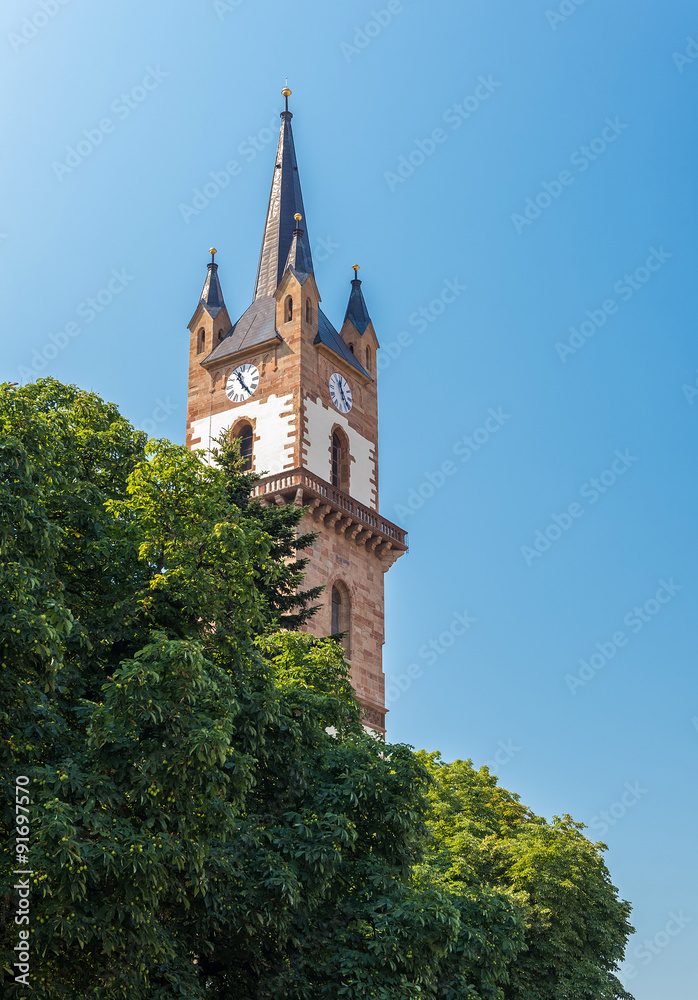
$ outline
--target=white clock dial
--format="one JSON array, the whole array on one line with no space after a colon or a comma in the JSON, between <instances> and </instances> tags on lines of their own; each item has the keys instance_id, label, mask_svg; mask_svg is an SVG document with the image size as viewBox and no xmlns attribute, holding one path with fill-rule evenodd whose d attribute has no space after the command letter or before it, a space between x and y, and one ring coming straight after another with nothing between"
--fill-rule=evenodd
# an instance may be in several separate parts
<instances>
[{"instance_id":1,"label":"white clock dial","mask_svg":"<svg viewBox=\"0 0 698 1000\"><path fill-rule=\"evenodd\" d=\"M229 399L234 403L239 403L251 397L254 393L259 383L259 372L255 365L247 363L241 365L232 372L227 380L226 389L226 393Z\"/></svg>"},{"instance_id":2,"label":"white clock dial","mask_svg":"<svg viewBox=\"0 0 698 1000\"><path fill-rule=\"evenodd\" d=\"M336 408L343 413L348 413L351 409L353 405L353 401L351 389L346 379L340 374L336 372L330 376L329 383L329 389L331 398Z\"/></svg>"}]
</instances>

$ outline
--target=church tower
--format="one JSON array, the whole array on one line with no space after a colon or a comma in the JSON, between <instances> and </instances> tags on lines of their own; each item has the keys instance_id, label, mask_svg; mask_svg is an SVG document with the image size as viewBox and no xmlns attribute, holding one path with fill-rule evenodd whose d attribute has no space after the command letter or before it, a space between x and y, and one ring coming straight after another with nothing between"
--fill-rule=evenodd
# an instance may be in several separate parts
<instances>
[{"instance_id":1,"label":"church tower","mask_svg":"<svg viewBox=\"0 0 698 1000\"><path fill-rule=\"evenodd\" d=\"M253 301L235 324L230 319L220 283L214 249L199 304L189 325L190 334L187 447L208 450L225 429L238 436L249 467L262 476L255 493L263 502L302 505L305 513L299 530L320 532L310 551L306 587L324 586L323 605L305 628L318 637L346 631L345 648L357 697L363 708L365 725L380 734L386 732L382 647L384 640L384 574L406 549L405 532L379 514L378 475L377 340L355 264L346 312L339 333L321 310L306 222L288 104L291 90L283 89L285 100Z\"/></svg>"}]
</instances>

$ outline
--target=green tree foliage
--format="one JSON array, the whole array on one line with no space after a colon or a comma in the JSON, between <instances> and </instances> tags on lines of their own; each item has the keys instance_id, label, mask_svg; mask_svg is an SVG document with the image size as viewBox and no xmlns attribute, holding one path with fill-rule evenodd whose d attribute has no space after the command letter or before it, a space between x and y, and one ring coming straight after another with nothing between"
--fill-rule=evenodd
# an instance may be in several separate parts
<instances>
[{"instance_id":1,"label":"green tree foliage","mask_svg":"<svg viewBox=\"0 0 698 1000\"><path fill-rule=\"evenodd\" d=\"M31 778L31 982L37 996L51 1000L313 1000L317 998L524 1000L625 997L612 991L610 971L628 926L595 850L567 820L548 828L493 782L453 765L449 776L436 758L376 742L364 732L339 644L292 631L310 616L317 591L300 591L308 536L296 537L302 510L250 500L255 478L241 472L234 445L223 440L213 467L168 441L147 442L110 403L47 378L32 386L0 390L0 583L0 717L2 833L11 840L15 774ZM16 900L12 858L3 867L0 923L5 973L10 976ZM588 990L579 988L578 966L587 970ZM585 894L586 918L572 905Z\"/></svg>"},{"instance_id":2,"label":"green tree foliage","mask_svg":"<svg viewBox=\"0 0 698 1000\"><path fill-rule=\"evenodd\" d=\"M431 774L428 864L438 871L454 893L485 885L514 899L525 920L525 947L510 964L501 996L507 1000L631 1000L614 973L623 957L628 936L633 930L629 923L630 904L619 900L601 855L607 846L590 842L581 832L585 828L567 815L548 823L523 805L518 796L501 788L486 767L476 771L469 760L443 764L438 754L419 754Z\"/></svg>"},{"instance_id":3,"label":"green tree foliage","mask_svg":"<svg viewBox=\"0 0 698 1000\"><path fill-rule=\"evenodd\" d=\"M32 985L46 998L302 997L342 995L416 996L432 974L432 954L447 951L458 917L447 896L415 881L411 868L421 849L427 774L408 749L382 747L364 733L338 645L291 632L270 636L269 629L306 616L312 592L293 597L303 564L293 556L308 538L295 539L300 510L263 507L248 500L251 480L237 474L234 450L223 443L219 466L211 468L169 441L147 443L112 406L89 394L47 379L23 389L5 388L0 401L2 428L2 582L9 599L2 605L2 664L3 834L11 836L14 775L31 777ZM11 861L4 870L3 954L8 957L15 941Z\"/></svg>"}]
</instances>

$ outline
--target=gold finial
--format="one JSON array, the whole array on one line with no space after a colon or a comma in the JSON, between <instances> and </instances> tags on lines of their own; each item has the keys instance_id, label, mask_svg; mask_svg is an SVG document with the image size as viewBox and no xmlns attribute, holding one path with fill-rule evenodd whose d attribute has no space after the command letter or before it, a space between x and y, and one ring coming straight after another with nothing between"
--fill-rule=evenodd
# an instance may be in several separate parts
<instances>
[{"instance_id":1,"label":"gold finial","mask_svg":"<svg viewBox=\"0 0 698 1000\"><path fill-rule=\"evenodd\" d=\"M292 93L291 89L287 86L283 88L281 92L284 97L288 98Z\"/></svg>"},{"instance_id":2,"label":"gold finial","mask_svg":"<svg viewBox=\"0 0 698 1000\"><path fill-rule=\"evenodd\" d=\"M355 273L355 277L358 277L358 272L360 269L360 265L353 265L352 268L353 269Z\"/></svg>"},{"instance_id":3,"label":"gold finial","mask_svg":"<svg viewBox=\"0 0 698 1000\"><path fill-rule=\"evenodd\" d=\"M214 262L215 254L217 253L217 249L215 247L211 247L210 249L209 247L209 253L211 254L212 258L212 262Z\"/></svg>"},{"instance_id":4,"label":"gold finial","mask_svg":"<svg viewBox=\"0 0 698 1000\"><path fill-rule=\"evenodd\" d=\"M296 213L295 215L294 213L294 219L299 222L300 221L301 221L303 217L302 216L300 213Z\"/></svg>"}]
</instances>

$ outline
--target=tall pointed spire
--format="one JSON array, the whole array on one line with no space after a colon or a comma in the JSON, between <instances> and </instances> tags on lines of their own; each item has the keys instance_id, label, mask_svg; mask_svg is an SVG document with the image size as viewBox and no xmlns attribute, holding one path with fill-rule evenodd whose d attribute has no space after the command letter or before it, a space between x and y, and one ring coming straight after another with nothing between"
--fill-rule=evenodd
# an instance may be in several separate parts
<instances>
[{"instance_id":1,"label":"tall pointed spire","mask_svg":"<svg viewBox=\"0 0 698 1000\"><path fill-rule=\"evenodd\" d=\"M215 261L215 255L217 251L214 247L209 250L211 254L211 262L207 264L208 272L202 291L200 302L212 317L215 318L225 306L222 290L218 276L218 265Z\"/></svg>"},{"instance_id":2,"label":"tall pointed spire","mask_svg":"<svg viewBox=\"0 0 698 1000\"><path fill-rule=\"evenodd\" d=\"M254 299L273 295L285 271L294 237L294 231L297 227L293 217L297 215L305 216L291 124L293 116L288 107L288 98L292 92L286 86L282 91L285 101L285 109L281 114L282 121L259 264ZM306 228L296 240L300 245L306 273L313 273L310 245Z\"/></svg>"},{"instance_id":3,"label":"tall pointed spire","mask_svg":"<svg viewBox=\"0 0 698 1000\"><path fill-rule=\"evenodd\" d=\"M355 277L351 282L352 287L348 304L345 316L345 320L351 321L360 334L363 334L371 321L361 288L362 281L358 278L359 265L353 265Z\"/></svg>"}]
</instances>

